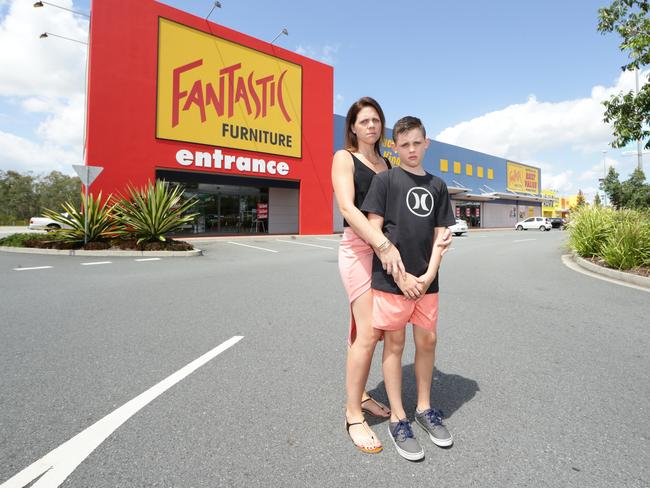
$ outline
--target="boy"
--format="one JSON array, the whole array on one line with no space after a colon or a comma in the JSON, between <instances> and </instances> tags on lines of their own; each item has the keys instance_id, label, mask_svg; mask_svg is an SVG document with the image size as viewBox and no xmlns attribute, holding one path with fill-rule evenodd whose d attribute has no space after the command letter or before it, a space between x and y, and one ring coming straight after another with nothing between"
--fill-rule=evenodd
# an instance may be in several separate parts
<instances>
[{"instance_id":1,"label":"boy","mask_svg":"<svg viewBox=\"0 0 650 488\"><path fill-rule=\"evenodd\" d=\"M446 185L441 179L425 172L422 163L429 141L421 121L414 117L404 117L395 124L393 131L395 149L401 160L400 166L374 176L362 208L368 215L368 220L383 231L389 241L399 249L407 273L395 280L382 269L381 263L375 256L372 274L373 304L373 326L384 331L383 373L391 411L389 433L400 455L406 459L415 461L424 458L424 452L414 435L402 404L401 392L402 370L401 361L405 338L405 328L408 322L414 323L413 334L416 348L415 371L418 395L415 421L428 433L431 440L438 446L451 446L453 438L442 423L442 412L430 406L430 391L435 358L436 332L438 309L438 272L443 248L436 244L441 241L446 227L455 223Z\"/></svg>"}]
</instances>

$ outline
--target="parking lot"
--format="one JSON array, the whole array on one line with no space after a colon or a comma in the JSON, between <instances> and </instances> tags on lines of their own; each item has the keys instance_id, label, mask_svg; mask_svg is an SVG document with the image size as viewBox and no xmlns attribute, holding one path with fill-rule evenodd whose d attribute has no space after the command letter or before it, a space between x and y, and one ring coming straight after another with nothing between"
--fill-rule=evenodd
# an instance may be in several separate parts
<instances>
[{"instance_id":1,"label":"parking lot","mask_svg":"<svg viewBox=\"0 0 650 488\"><path fill-rule=\"evenodd\" d=\"M445 412L456 443L446 451L425 443L425 461L411 464L398 456L389 441L386 422L370 421L386 448L378 456L356 452L344 430L344 368L348 311L337 267L338 236L222 238L194 241L205 253L204 257L148 260L122 257L98 258L0 253L1 334L0 351L0 487L27 486L41 475L42 486L80 487L351 486L449 486L648 487L650 482L648 348L648 293L581 275L562 265L565 233L556 229L550 232L474 232L455 239L443 262L437 367L434 377L433 403ZM407 413L414 409L413 348L409 344L404 357L404 390ZM378 347L368 385L369 392L386 402Z\"/></svg>"}]
</instances>

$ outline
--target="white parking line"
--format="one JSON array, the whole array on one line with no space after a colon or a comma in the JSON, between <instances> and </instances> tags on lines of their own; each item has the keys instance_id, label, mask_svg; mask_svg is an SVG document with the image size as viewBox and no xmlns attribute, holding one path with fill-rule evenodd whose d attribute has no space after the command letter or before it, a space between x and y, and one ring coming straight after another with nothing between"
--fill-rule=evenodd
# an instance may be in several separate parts
<instances>
[{"instance_id":1,"label":"white parking line","mask_svg":"<svg viewBox=\"0 0 650 488\"><path fill-rule=\"evenodd\" d=\"M530 238L532 239L527 239L515 240L512 242L517 243L521 242L534 241L538 239Z\"/></svg>"},{"instance_id":2,"label":"white parking line","mask_svg":"<svg viewBox=\"0 0 650 488\"><path fill-rule=\"evenodd\" d=\"M340 243L341 241L340 239L334 240L336 239L326 238L316 238L316 240L323 241L333 242Z\"/></svg>"},{"instance_id":3,"label":"white parking line","mask_svg":"<svg viewBox=\"0 0 650 488\"><path fill-rule=\"evenodd\" d=\"M141 258L139 259L135 259L135 261L139 262L154 261L158 261L162 259L160 258Z\"/></svg>"},{"instance_id":4,"label":"white parking line","mask_svg":"<svg viewBox=\"0 0 650 488\"><path fill-rule=\"evenodd\" d=\"M229 244L246 247L265 251L274 253L278 253L279 251L261 247L244 244L230 241L228 241Z\"/></svg>"},{"instance_id":5,"label":"white parking line","mask_svg":"<svg viewBox=\"0 0 650 488\"><path fill-rule=\"evenodd\" d=\"M109 261L105 261L103 262L92 262L80 263L81 265L85 266L98 265L111 264L113 263Z\"/></svg>"},{"instance_id":6,"label":"white parking line","mask_svg":"<svg viewBox=\"0 0 650 488\"><path fill-rule=\"evenodd\" d=\"M38 267L33 267L17 268L13 268L13 270L18 271L36 270L45 269L50 269L54 267L50 266L40 266Z\"/></svg>"},{"instance_id":7,"label":"white parking line","mask_svg":"<svg viewBox=\"0 0 650 488\"><path fill-rule=\"evenodd\" d=\"M218 355L231 347L241 340L244 336L235 336L198 358L125 404L75 436L11 478L1 485L0 488L22 488L38 479L31 488L55 488L61 485L72 472L107 438L125 422L157 397Z\"/></svg>"},{"instance_id":8,"label":"white parking line","mask_svg":"<svg viewBox=\"0 0 650 488\"><path fill-rule=\"evenodd\" d=\"M299 245L315 247L332 250L336 248L312 244L286 240L276 239L276 241L281 242L294 244Z\"/></svg>"}]
</instances>

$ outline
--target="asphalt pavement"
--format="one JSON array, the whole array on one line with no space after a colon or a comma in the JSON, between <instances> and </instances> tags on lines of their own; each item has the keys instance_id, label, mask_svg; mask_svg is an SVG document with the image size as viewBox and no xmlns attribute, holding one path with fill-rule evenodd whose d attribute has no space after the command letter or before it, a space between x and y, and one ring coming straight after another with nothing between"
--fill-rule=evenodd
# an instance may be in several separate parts
<instances>
[{"instance_id":1,"label":"asphalt pavement","mask_svg":"<svg viewBox=\"0 0 650 488\"><path fill-rule=\"evenodd\" d=\"M124 257L98 258L0 253L0 487L26 467L39 474L42 485L59 470L69 469L61 487L185 487L248 486L627 487L650 487L649 337L650 294L576 273L563 265L565 232L479 232L456 238L441 267L439 340L431 401L445 412L456 443L449 449L437 448L414 426L427 454L423 462L411 463L399 457L388 438L386 421L370 420L384 445L385 451L374 456L355 451L344 429L344 372L348 310L337 267L338 236L265 237L201 240L194 243L206 253L201 258L164 258L149 262ZM143 393L237 335L244 337L212 358L124 417L91 449L92 441L77 435L113 418ZM404 358L404 391L407 413L414 409L413 346L408 344ZM367 389L385 402L378 346ZM89 456L66 448L73 437L89 450ZM42 465L33 464L58 448L63 457Z\"/></svg>"}]
</instances>

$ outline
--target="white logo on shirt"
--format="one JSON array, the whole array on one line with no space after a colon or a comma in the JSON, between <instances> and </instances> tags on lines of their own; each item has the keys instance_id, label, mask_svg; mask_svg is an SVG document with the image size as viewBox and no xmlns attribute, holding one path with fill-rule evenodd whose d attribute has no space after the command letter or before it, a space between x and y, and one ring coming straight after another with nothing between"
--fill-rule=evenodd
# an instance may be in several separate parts
<instances>
[{"instance_id":1,"label":"white logo on shirt","mask_svg":"<svg viewBox=\"0 0 650 488\"><path fill-rule=\"evenodd\" d=\"M429 190L423 187L413 187L408 192L406 196L406 201L408 209L415 215L419 217L426 217L431 214L433 207L433 197Z\"/></svg>"}]
</instances>

